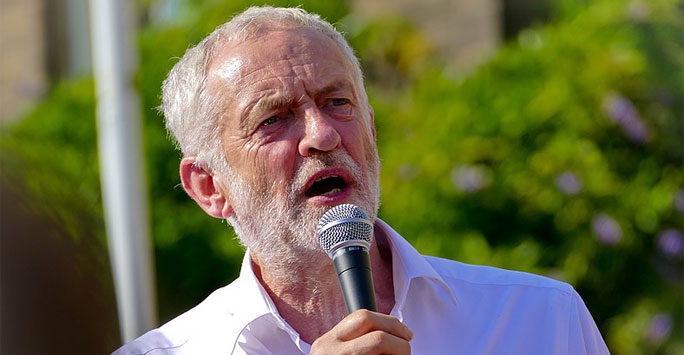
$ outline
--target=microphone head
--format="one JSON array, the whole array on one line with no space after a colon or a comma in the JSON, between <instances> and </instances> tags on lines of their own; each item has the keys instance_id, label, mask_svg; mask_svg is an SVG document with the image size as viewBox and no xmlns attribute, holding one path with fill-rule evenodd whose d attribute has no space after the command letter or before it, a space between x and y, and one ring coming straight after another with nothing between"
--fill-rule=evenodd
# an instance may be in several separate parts
<instances>
[{"instance_id":1,"label":"microphone head","mask_svg":"<svg viewBox=\"0 0 684 355\"><path fill-rule=\"evenodd\" d=\"M320 243L324 251L332 258L335 251L341 247L349 245L360 245L368 249L370 245L373 228L373 224L369 219L366 213L358 206L351 204L343 204L334 207L325 212L319 222L317 229L317 235Z\"/></svg>"}]
</instances>

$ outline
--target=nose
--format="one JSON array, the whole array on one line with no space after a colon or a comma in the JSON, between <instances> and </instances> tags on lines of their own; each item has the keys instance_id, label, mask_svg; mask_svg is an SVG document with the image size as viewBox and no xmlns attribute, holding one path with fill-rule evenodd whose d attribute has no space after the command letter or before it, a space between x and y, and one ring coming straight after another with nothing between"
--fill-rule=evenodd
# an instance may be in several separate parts
<instances>
[{"instance_id":1,"label":"nose","mask_svg":"<svg viewBox=\"0 0 684 355\"><path fill-rule=\"evenodd\" d=\"M322 113L318 107L307 108L304 113L305 121L305 132L303 137L299 143L299 153L303 156L309 156L317 152L326 152L331 151L338 147L341 142L341 138L331 118Z\"/></svg>"}]
</instances>

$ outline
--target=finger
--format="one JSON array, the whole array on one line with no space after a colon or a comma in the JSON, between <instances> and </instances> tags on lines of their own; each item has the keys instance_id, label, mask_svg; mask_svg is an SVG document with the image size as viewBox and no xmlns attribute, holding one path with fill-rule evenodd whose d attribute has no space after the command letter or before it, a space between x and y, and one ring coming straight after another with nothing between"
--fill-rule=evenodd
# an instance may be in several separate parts
<instances>
[{"instance_id":1,"label":"finger","mask_svg":"<svg viewBox=\"0 0 684 355\"><path fill-rule=\"evenodd\" d=\"M342 346L342 353L359 354L381 354L404 355L409 355L411 351L409 341L403 338L381 331L372 331L360 337L344 343Z\"/></svg>"},{"instance_id":2,"label":"finger","mask_svg":"<svg viewBox=\"0 0 684 355\"><path fill-rule=\"evenodd\" d=\"M343 341L353 339L374 331L382 331L409 341L412 339L413 335L412 331L398 320L397 318L387 315L362 309L354 312L343 319L335 328L337 338Z\"/></svg>"}]
</instances>

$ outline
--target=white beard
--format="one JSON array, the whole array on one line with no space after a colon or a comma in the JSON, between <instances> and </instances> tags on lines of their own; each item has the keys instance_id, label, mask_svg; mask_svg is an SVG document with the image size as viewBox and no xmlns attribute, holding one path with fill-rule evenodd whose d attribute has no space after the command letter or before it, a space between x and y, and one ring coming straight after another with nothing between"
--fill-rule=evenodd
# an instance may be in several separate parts
<instances>
[{"instance_id":1,"label":"white beard","mask_svg":"<svg viewBox=\"0 0 684 355\"><path fill-rule=\"evenodd\" d=\"M310 177L318 171L333 166L345 166L351 175L349 187L354 189L350 203L356 204L364 210L373 222L376 218L379 205L379 176L380 164L376 148L372 143L367 150L366 159L369 165L365 175L357 163L345 151L338 149L328 153L303 158L288 189L287 197L277 192L277 187L273 185L255 188L246 182L230 168L226 175L226 183L229 188L234 215L227 220L233 227L242 244L250 250L263 264L268 265L273 269L288 270L282 267L315 260L325 255L316 237L316 230L319 220L329 207L307 205L303 196L298 195Z\"/></svg>"}]
</instances>

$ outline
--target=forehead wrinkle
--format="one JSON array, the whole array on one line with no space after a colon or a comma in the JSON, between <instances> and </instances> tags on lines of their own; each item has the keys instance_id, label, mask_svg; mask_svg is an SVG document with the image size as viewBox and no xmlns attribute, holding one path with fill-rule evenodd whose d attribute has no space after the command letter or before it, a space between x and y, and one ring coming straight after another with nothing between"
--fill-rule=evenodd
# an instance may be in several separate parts
<instances>
[{"instance_id":1,"label":"forehead wrinkle","mask_svg":"<svg viewBox=\"0 0 684 355\"><path fill-rule=\"evenodd\" d=\"M308 63L301 65L296 65L292 67L296 74L301 70L305 73L304 77L313 78L321 77L321 74L329 74L333 77L319 85L312 87L307 87L307 80L302 80L298 79L305 87L306 92L311 94L311 97L315 97L325 95L337 90L346 89L352 92L354 98L361 100L356 87L356 81L350 74L350 69L348 69L348 64L346 60L339 61L337 57L334 63L327 62L325 63ZM340 67L344 67L346 70L340 70ZM318 82L314 80L313 81L314 85Z\"/></svg>"},{"instance_id":2,"label":"forehead wrinkle","mask_svg":"<svg viewBox=\"0 0 684 355\"><path fill-rule=\"evenodd\" d=\"M266 66L257 67L252 70L243 72L237 80L238 84L248 80L252 76L256 75L260 72L264 70L268 70L274 76L267 78L258 80L250 82L250 86L267 80L271 80L275 78L284 77L292 74L290 73L280 75L276 75L270 67L272 66L270 65Z\"/></svg>"},{"instance_id":3,"label":"forehead wrinkle","mask_svg":"<svg viewBox=\"0 0 684 355\"><path fill-rule=\"evenodd\" d=\"M246 95L256 97L247 104L240 117L241 123L247 123L250 117L261 112L271 110L280 107L290 105L296 100L289 96L298 90L294 87L301 84L301 80L297 77L293 67L290 67L289 72L282 75L278 75L271 66L263 68L258 68L250 73L255 73L261 70L269 71L270 75L265 78L250 82L248 86L257 88L254 92ZM240 81L246 80L244 76Z\"/></svg>"},{"instance_id":4,"label":"forehead wrinkle","mask_svg":"<svg viewBox=\"0 0 684 355\"><path fill-rule=\"evenodd\" d=\"M218 86L228 89L232 86L235 94L229 99L236 104L236 108L243 107L237 118L237 125L244 129L256 112L301 101L307 95L314 97L340 89L350 90L355 99L361 99L357 82L351 74L349 61L341 54L322 62L315 60L321 55L325 55L331 48L309 47L315 41L307 36L298 36L295 42L291 36L273 46L266 46L266 36L272 34L277 35L277 31L266 33L262 36L239 43L231 43L227 45L227 55L215 59L225 65L236 57L242 60L238 73L226 81L220 80L218 74L215 79L219 79ZM298 96L298 100L290 99L271 99L261 102L264 98L276 94ZM326 78L331 79L319 86L317 79ZM242 51L244 45L257 47L248 51ZM328 73L333 73L336 78L330 78ZM336 46L333 51L341 52ZM308 88L312 83L317 86ZM286 30L281 32L294 33ZM302 87L304 92L299 94Z\"/></svg>"}]
</instances>

